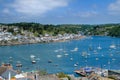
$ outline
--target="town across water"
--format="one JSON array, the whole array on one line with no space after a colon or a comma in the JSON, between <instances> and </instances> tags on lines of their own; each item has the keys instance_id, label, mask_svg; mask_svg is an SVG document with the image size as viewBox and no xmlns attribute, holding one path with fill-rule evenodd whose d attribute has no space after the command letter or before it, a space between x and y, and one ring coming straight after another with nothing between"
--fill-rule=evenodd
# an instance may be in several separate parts
<instances>
[{"instance_id":1,"label":"town across water","mask_svg":"<svg viewBox=\"0 0 120 80\"><path fill-rule=\"evenodd\" d=\"M31 44L22 45L6 46L1 46L0 49L0 64L5 63L11 63L14 67L14 69L17 69L16 65L18 61L22 64L21 70L24 71L30 71L38 69L42 70L46 70L49 74L50 73L64 72L68 74L73 74L74 72L74 70L87 66L98 67L105 69L111 69L120 70L120 38L115 38L103 36L92 36L94 37L90 37L78 40L72 40L64 42L43 43ZM32 55L34 55L35 56L36 64L32 64L30 57Z\"/></svg>"}]
</instances>

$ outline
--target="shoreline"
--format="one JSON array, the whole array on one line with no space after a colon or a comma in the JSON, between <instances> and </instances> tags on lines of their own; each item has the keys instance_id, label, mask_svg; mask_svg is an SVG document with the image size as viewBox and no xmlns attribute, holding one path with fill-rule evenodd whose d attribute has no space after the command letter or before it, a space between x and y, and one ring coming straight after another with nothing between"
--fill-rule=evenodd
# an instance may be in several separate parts
<instances>
[{"instance_id":1,"label":"shoreline","mask_svg":"<svg viewBox=\"0 0 120 80\"><path fill-rule=\"evenodd\" d=\"M21 45L33 44L44 43L49 43L62 42L73 40L80 40L88 37L86 36L78 36L80 37L76 37L72 39L71 38L69 39L63 39L54 41L52 40L46 41L36 42L38 41L34 42L25 42L13 41L4 43L0 43L0 47L3 46L8 46Z\"/></svg>"}]
</instances>

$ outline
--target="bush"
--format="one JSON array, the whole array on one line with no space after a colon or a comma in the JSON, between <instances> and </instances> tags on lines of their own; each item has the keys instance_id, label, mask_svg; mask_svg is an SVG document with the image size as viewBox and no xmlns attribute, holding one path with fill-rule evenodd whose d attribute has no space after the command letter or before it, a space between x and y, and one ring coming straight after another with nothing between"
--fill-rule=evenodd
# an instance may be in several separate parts
<instances>
[{"instance_id":1,"label":"bush","mask_svg":"<svg viewBox=\"0 0 120 80\"><path fill-rule=\"evenodd\" d=\"M69 79L67 80L71 80L70 76L67 75L62 72L61 72L56 75L60 78L64 78L67 77Z\"/></svg>"}]
</instances>

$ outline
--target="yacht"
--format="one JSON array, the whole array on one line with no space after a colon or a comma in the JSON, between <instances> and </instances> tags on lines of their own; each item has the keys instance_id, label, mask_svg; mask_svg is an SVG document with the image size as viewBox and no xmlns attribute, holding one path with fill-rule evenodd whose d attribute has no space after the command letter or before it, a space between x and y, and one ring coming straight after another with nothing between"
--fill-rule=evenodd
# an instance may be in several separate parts
<instances>
[{"instance_id":1,"label":"yacht","mask_svg":"<svg viewBox=\"0 0 120 80\"><path fill-rule=\"evenodd\" d=\"M99 50L103 49L102 48L100 45L96 48Z\"/></svg>"},{"instance_id":2,"label":"yacht","mask_svg":"<svg viewBox=\"0 0 120 80\"><path fill-rule=\"evenodd\" d=\"M78 47L76 47L75 46L74 51L78 51Z\"/></svg>"},{"instance_id":3,"label":"yacht","mask_svg":"<svg viewBox=\"0 0 120 80\"><path fill-rule=\"evenodd\" d=\"M37 57L33 55L30 55L31 60L32 64L35 64L36 62L35 58Z\"/></svg>"},{"instance_id":4,"label":"yacht","mask_svg":"<svg viewBox=\"0 0 120 80\"><path fill-rule=\"evenodd\" d=\"M116 49L116 48L115 44L111 44L110 47L112 49Z\"/></svg>"},{"instance_id":5,"label":"yacht","mask_svg":"<svg viewBox=\"0 0 120 80\"><path fill-rule=\"evenodd\" d=\"M93 50L92 45L89 45L89 46L88 50L91 51Z\"/></svg>"},{"instance_id":6,"label":"yacht","mask_svg":"<svg viewBox=\"0 0 120 80\"><path fill-rule=\"evenodd\" d=\"M30 55L30 58L35 58L37 56L33 55Z\"/></svg>"},{"instance_id":7,"label":"yacht","mask_svg":"<svg viewBox=\"0 0 120 80\"><path fill-rule=\"evenodd\" d=\"M78 47L76 47L72 50L70 51L72 52L74 52L78 51Z\"/></svg>"},{"instance_id":8,"label":"yacht","mask_svg":"<svg viewBox=\"0 0 120 80\"><path fill-rule=\"evenodd\" d=\"M60 58L62 57L62 55L58 55L55 57Z\"/></svg>"},{"instance_id":9,"label":"yacht","mask_svg":"<svg viewBox=\"0 0 120 80\"><path fill-rule=\"evenodd\" d=\"M13 61L12 57L9 57L9 63L12 63Z\"/></svg>"},{"instance_id":10,"label":"yacht","mask_svg":"<svg viewBox=\"0 0 120 80\"><path fill-rule=\"evenodd\" d=\"M52 63L52 60L48 60L48 63Z\"/></svg>"},{"instance_id":11,"label":"yacht","mask_svg":"<svg viewBox=\"0 0 120 80\"><path fill-rule=\"evenodd\" d=\"M36 64L36 61L34 60L32 60L32 64Z\"/></svg>"},{"instance_id":12,"label":"yacht","mask_svg":"<svg viewBox=\"0 0 120 80\"><path fill-rule=\"evenodd\" d=\"M79 65L75 64L74 63L74 67L77 67Z\"/></svg>"},{"instance_id":13,"label":"yacht","mask_svg":"<svg viewBox=\"0 0 120 80\"><path fill-rule=\"evenodd\" d=\"M70 55L66 53L63 55L67 56Z\"/></svg>"},{"instance_id":14,"label":"yacht","mask_svg":"<svg viewBox=\"0 0 120 80\"><path fill-rule=\"evenodd\" d=\"M22 63L19 61L17 61L16 67L22 67Z\"/></svg>"},{"instance_id":15,"label":"yacht","mask_svg":"<svg viewBox=\"0 0 120 80\"><path fill-rule=\"evenodd\" d=\"M71 61L73 61L73 58L70 58Z\"/></svg>"}]
</instances>

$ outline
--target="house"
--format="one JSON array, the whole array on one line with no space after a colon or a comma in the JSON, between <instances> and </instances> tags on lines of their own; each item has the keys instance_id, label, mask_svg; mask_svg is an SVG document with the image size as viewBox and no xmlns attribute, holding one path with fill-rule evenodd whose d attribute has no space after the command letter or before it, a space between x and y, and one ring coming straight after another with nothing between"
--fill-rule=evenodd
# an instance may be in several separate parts
<instances>
[{"instance_id":1,"label":"house","mask_svg":"<svg viewBox=\"0 0 120 80\"><path fill-rule=\"evenodd\" d=\"M2 64L2 66L0 66L0 76L5 79L8 79L9 76L12 77L16 75L17 73L14 69L13 71L12 65L8 63L6 64Z\"/></svg>"},{"instance_id":2,"label":"house","mask_svg":"<svg viewBox=\"0 0 120 80\"><path fill-rule=\"evenodd\" d=\"M16 75L17 73L17 72L13 70L7 69L6 71L1 74L1 75L4 79L8 79L9 74L11 78L12 77Z\"/></svg>"}]
</instances>

